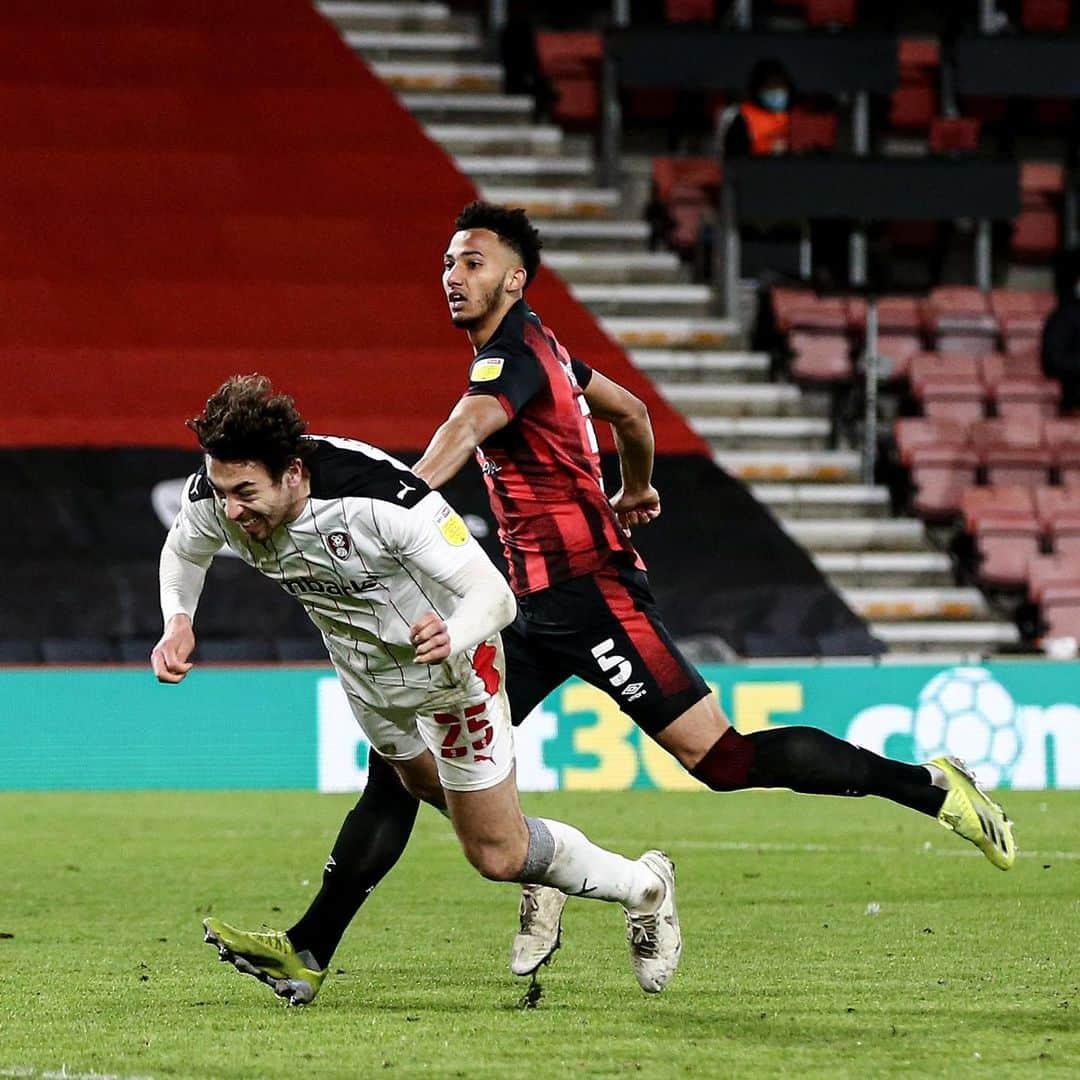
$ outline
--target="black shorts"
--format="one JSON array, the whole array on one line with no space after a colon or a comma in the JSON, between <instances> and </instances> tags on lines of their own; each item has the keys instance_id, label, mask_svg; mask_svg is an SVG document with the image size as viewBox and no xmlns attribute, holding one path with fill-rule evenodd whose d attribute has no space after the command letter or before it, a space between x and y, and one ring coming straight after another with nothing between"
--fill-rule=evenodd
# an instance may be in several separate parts
<instances>
[{"instance_id":1,"label":"black shorts","mask_svg":"<svg viewBox=\"0 0 1080 1080\"><path fill-rule=\"evenodd\" d=\"M507 691L514 725L520 724L536 705L573 674L606 693L646 734L655 735L685 711L712 692L694 667L683 657L663 623L644 572L633 568L612 566L595 573L566 581L519 598L519 614L513 623L502 631L506 660Z\"/></svg>"}]
</instances>

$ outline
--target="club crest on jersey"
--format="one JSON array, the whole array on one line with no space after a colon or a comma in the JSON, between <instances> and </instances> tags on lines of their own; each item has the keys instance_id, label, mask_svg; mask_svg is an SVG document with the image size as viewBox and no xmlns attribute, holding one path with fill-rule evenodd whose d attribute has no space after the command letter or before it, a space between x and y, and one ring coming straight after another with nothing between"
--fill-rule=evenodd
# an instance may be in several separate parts
<instances>
[{"instance_id":1,"label":"club crest on jersey","mask_svg":"<svg viewBox=\"0 0 1080 1080\"><path fill-rule=\"evenodd\" d=\"M470 382L482 382L493 381L501 375L505 362L504 358L494 357L490 357L475 360L470 373Z\"/></svg>"},{"instance_id":2,"label":"club crest on jersey","mask_svg":"<svg viewBox=\"0 0 1080 1080\"><path fill-rule=\"evenodd\" d=\"M450 506L445 506L440 509L435 518L435 522L444 538L450 545L455 547L464 545L469 537L469 531L463 519Z\"/></svg>"},{"instance_id":3,"label":"club crest on jersey","mask_svg":"<svg viewBox=\"0 0 1080 1080\"><path fill-rule=\"evenodd\" d=\"M325 538L325 544L332 555L340 560L347 560L351 553L352 548L351 539L347 532L337 531L327 535Z\"/></svg>"}]
</instances>

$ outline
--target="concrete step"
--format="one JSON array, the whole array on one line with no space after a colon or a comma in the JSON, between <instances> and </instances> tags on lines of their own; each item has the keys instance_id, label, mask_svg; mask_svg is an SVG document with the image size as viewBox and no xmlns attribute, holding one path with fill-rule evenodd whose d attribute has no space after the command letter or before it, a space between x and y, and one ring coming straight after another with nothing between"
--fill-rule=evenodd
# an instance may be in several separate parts
<instances>
[{"instance_id":1,"label":"concrete step","mask_svg":"<svg viewBox=\"0 0 1080 1080\"><path fill-rule=\"evenodd\" d=\"M831 551L848 552L883 551L927 551L924 529L921 522L909 519L816 519L782 518L782 524L795 541L811 552Z\"/></svg>"},{"instance_id":2,"label":"concrete step","mask_svg":"<svg viewBox=\"0 0 1080 1080\"><path fill-rule=\"evenodd\" d=\"M521 183L543 188L554 187L595 187L595 165L590 157L499 155L462 155L456 157L456 164L480 187Z\"/></svg>"},{"instance_id":3,"label":"concrete step","mask_svg":"<svg viewBox=\"0 0 1080 1080\"><path fill-rule=\"evenodd\" d=\"M545 258L551 251L574 250L601 250L607 253L617 250L645 251L649 235L648 225L644 221L591 219L587 220L545 219L534 217L533 224L539 231L544 243Z\"/></svg>"},{"instance_id":4,"label":"concrete step","mask_svg":"<svg viewBox=\"0 0 1080 1080\"><path fill-rule=\"evenodd\" d=\"M476 154L526 154L552 156L559 154L563 141L563 135L559 128L547 125L457 124L434 123L426 125L427 134L453 155Z\"/></svg>"},{"instance_id":5,"label":"concrete step","mask_svg":"<svg viewBox=\"0 0 1080 1080\"><path fill-rule=\"evenodd\" d=\"M391 60L398 61L421 60L445 61L474 59L481 54L483 43L477 33L457 31L405 31L360 29L343 31L343 38L346 44L369 61Z\"/></svg>"},{"instance_id":6,"label":"concrete step","mask_svg":"<svg viewBox=\"0 0 1080 1080\"><path fill-rule=\"evenodd\" d=\"M688 418L692 428L709 442L715 451L720 451L726 448L742 450L754 448L773 450L792 450L823 449L829 437L829 421L820 418L806 417L739 417L711 416L700 418Z\"/></svg>"},{"instance_id":7,"label":"concrete step","mask_svg":"<svg viewBox=\"0 0 1080 1080\"><path fill-rule=\"evenodd\" d=\"M934 654L945 650L971 654L990 654L1002 647L1016 644L1020 641L1017 629L1012 623L985 621L914 621L892 622L881 621L869 624L871 632L891 649L899 649L906 653Z\"/></svg>"},{"instance_id":8,"label":"concrete step","mask_svg":"<svg viewBox=\"0 0 1080 1080\"><path fill-rule=\"evenodd\" d=\"M873 588L857 587L842 590L842 596L851 608L863 618L875 621L901 622L916 620L986 620L992 613L984 596L978 589L953 587L936 588L920 587L897 588L893 587L879 587Z\"/></svg>"},{"instance_id":9,"label":"concrete step","mask_svg":"<svg viewBox=\"0 0 1080 1080\"><path fill-rule=\"evenodd\" d=\"M568 282L583 284L600 282L621 284L626 283L669 282L676 280L680 270L679 260L673 253L569 251L544 252L542 262Z\"/></svg>"},{"instance_id":10,"label":"concrete step","mask_svg":"<svg viewBox=\"0 0 1080 1080\"><path fill-rule=\"evenodd\" d=\"M669 389L673 383L697 384L704 383L761 381L767 377L769 370L769 358L767 354L736 351L705 351L638 348L631 351L631 358L637 367L646 372L658 383Z\"/></svg>"},{"instance_id":11,"label":"concrete step","mask_svg":"<svg viewBox=\"0 0 1080 1080\"><path fill-rule=\"evenodd\" d=\"M570 288L576 298L598 315L691 315L703 318L708 316L713 300L712 289L705 285L676 283L672 284L647 284L590 284L574 285Z\"/></svg>"},{"instance_id":12,"label":"concrete step","mask_svg":"<svg viewBox=\"0 0 1080 1080\"><path fill-rule=\"evenodd\" d=\"M435 92L428 93L404 92L399 95L399 101L422 122L485 123L490 122L504 127L517 121L523 125L527 124L533 113L533 100L528 96L499 94Z\"/></svg>"},{"instance_id":13,"label":"concrete step","mask_svg":"<svg viewBox=\"0 0 1080 1080\"><path fill-rule=\"evenodd\" d=\"M741 333L740 327L734 320L690 317L661 317L605 316L600 319L606 331L622 345L629 348L650 347L673 349L721 349L739 346Z\"/></svg>"},{"instance_id":14,"label":"concrete step","mask_svg":"<svg viewBox=\"0 0 1080 1080\"><path fill-rule=\"evenodd\" d=\"M837 552L833 553L820 553L814 558L818 568L836 587L948 587L953 583L951 563L946 555L936 552Z\"/></svg>"},{"instance_id":15,"label":"concrete step","mask_svg":"<svg viewBox=\"0 0 1080 1080\"><path fill-rule=\"evenodd\" d=\"M618 208L621 198L620 193L616 189L588 188L494 186L482 185L484 198L491 202L525 209L532 218L545 216L571 218L603 217L612 215Z\"/></svg>"},{"instance_id":16,"label":"concrete step","mask_svg":"<svg viewBox=\"0 0 1080 1080\"><path fill-rule=\"evenodd\" d=\"M714 454L714 461L729 473L748 482L779 481L826 484L855 482L860 474L860 458L856 452L844 450L820 451L742 451L725 450Z\"/></svg>"},{"instance_id":17,"label":"concrete step","mask_svg":"<svg viewBox=\"0 0 1080 1080\"><path fill-rule=\"evenodd\" d=\"M460 61L383 61L370 62L371 69L387 84L398 91L497 92L502 89L502 68L497 65Z\"/></svg>"},{"instance_id":18,"label":"concrete step","mask_svg":"<svg viewBox=\"0 0 1080 1080\"><path fill-rule=\"evenodd\" d=\"M784 384L762 383L744 385L734 384L700 384L681 382L667 384L660 382L659 387L665 398L687 417L728 416L786 416L805 415L808 410L798 388Z\"/></svg>"},{"instance_id":19,"label":"concrete step","mask_svg":"<svg viewBox=\"0 0 1080 1080\"><path fill-rule=\"evenodd\" d=\"M424 31L445 31L451 27L451 12L448 4L436 2L410 2L406 0L395 0L391 2L351 2L347 0L321 0L315 6L319 12L341 30Z\"/></svg>"},{"instance_id":20,"label":"concrete step","mask_svg":"<svg viewBox=\"0 0 1080 1080\"><path fill-rule=\"evenodd\" d=\"M889 495L887 488L858 484L754 484L751 492L758 501L769 507L776 515L787 518L859 518L887 516L890 508Z\"/></svg>"}]
</instances>

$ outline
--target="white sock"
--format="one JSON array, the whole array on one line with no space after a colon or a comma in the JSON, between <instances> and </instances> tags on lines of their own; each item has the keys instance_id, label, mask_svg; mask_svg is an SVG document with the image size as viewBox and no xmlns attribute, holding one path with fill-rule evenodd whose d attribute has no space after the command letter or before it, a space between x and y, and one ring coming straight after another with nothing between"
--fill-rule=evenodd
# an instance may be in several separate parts
<instances>
[{"instance_id":1,"label":"white sock","mask_svg":"<svg viewBox=\"0 0 1080 1080\"><path fill-rule=\"evenodd\" d=\"M555 851L546 870L529 878L538 883L552 886L569 895L619 902L633 913L649 913L656 910L664 897L665 885L655 873L643 864L597 846L573 826L549 819L532 819L545 825L555 842Z\"/></svg>"}]
</instances>

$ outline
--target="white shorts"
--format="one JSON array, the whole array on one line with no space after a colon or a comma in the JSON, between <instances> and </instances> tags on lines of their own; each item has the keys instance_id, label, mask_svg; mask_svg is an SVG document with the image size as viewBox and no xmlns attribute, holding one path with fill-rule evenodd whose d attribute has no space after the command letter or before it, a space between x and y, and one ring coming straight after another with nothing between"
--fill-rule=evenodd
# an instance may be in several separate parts
<instances>
[{"instance_id":1,"label":"white shorts","mask_svg":"<svg viewBox=\"0 0 1080 1080\"><path fill-rule=\"evenodd\" d=\"M411 686L358 674L347 660L348 654L339 657L332 647L330 653L353 714L374 749L388 761L408 761L428 751L433 755L442 788L455 791L484 790L495 786L511 774L514 766L513 734L505 688L503 650L499 640L494 658L485 669L486 680L473 670L466 657L456 658L443 668L450 670L451 685L418 685L410 679Z\"/></svg>"}]
</instances>

